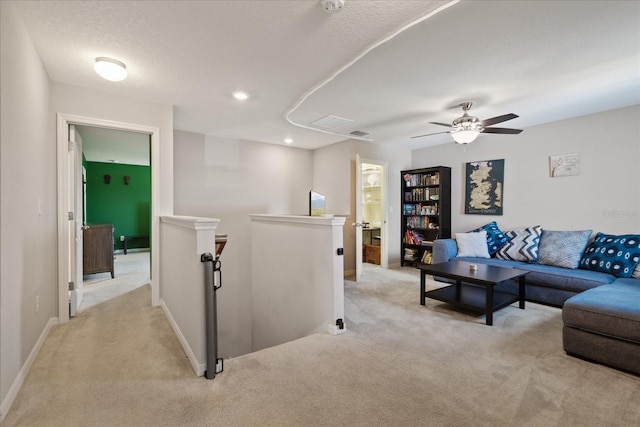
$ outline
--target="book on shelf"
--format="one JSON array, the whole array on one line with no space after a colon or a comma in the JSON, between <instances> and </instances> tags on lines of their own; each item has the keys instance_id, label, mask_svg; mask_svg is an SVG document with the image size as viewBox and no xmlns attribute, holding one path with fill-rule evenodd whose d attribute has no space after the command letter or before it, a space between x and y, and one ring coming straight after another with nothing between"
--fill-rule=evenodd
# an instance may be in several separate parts
<instances>
[{"instance_id":1,"label":"book on shelf","mask_svg":"<svg viewBox=\"0 0 640 427\"><path fill-rule=\"evenodd\" d=\"M422 257L421 262L425 264L431 264L432 262L432 253L429 251L425 251Z\"/></svg>"},{"instance_id":2,"label":"book on shelf","mask_svg":"<svg viewBox=\"0 0 640 427\"><path fill-rule=\"evenodd\" d=\"M407 230L405 234L404 241L405 244L420 245L421 245L424 240L424 239L423 235L419 233L412 230Z\"/></svg>"},{"instance_id":3,"label":"book on shelf","mask_svg":"<svg viewBox=\"0 0 640 427\"><path fill-rule=\"evenodd\" d=\"M407 187L413 187L431 185L440 185L440 174L437 172L434 173L418 173L410 174L408 173L403 176L404 182Z\"/></svg>"},{"instance_id":4,"label":"book on shelf","mask_svg":"<svg viewBox=\"0 0 640 427\"><path fill-rule=\"evenodd\" d=\"M404 260L411 261L416 261L418 257L418 251L417 249L409 248L405 248L404 253Z\"/></svg>"},{"instance_id":5,"label":"book on shelf","mask_svg":"<svg viewBox=\"0 0 640 427\"><path fill-rule=\"evenodd\" d=\"M410 216L406 218L406 227L413 229L438 229L437 219L432 217L424 216Z\"/></svg>"},{"instance_id":6,"label":"book on shelf","mask_svg":"<svg viewBox=\"0 0 640 427\"><path fill-rule=\"evenodd\" d=\"M439 185L439 172L424 174L404 174L403 178L407 187L425 186L432 185Z\"/></svg>"}]
</instances>

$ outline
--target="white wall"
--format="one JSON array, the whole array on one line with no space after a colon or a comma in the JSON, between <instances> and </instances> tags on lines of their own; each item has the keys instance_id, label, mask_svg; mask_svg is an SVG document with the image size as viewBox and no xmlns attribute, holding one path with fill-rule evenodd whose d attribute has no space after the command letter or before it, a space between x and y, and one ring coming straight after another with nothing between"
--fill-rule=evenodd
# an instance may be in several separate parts
<instances>
[{"instance_id":1,"label":"white wall","mask_svg":"<svg viewBox=\"0 0 640 427\"><path fill-rule=\"evenodd\" d=\"M160 128L160 144L159 157L161 174L159 183L160 195L158 202L159 215L171 215L173 211L173 107L169 105L153 103L70 85L58 83L52 83L52 108L54 113L62 113L118 122L155 127Z\"/></svg>"},{"instance_id":2,"label":"white wall","mask_svg":"<svg viewBox=\"0 0 640 427\"><path fill-rule=\"evenodd\" d=\"M346 275L351 275L355 270L355 231L351 224L355 222L355 193L356 153L362 158L388 162L387 180L390 211L387 216L388 226L388 241L389 267L399 266L400 262L400 171L411 167L411 152L391 146L354 140L347 140L314 151L314 186L322 193L327 195L328 212L347 216L344 229L344 262Z\"/></svg>"},{"instance_id":3,"label":"white wall","mask_svg":"<svg viewBox=\"0 0 640 427\"><path fill-rule=\"evenodd\" d=\"M327 209L327 213L347 216L351 214L351 158L351 141L344 141L344 142L333 144L313 151L313 185L315 190L326 196ZM346 225L351 228L351 222Z\"/></svg>"},{"instance_id":4,"label":"white wall","mask_svg":"<svg viewBox=\"0 0 640 427\"><path fill-rule=\"evenodd\" d=\"M465 147L451 143L413 152L412 163L414 168L440 165L452 167L452 232L464 232L494 220L504 230L536 225L549 229L562 230L590 229L610 233L640 233L640 174L637 169L640 162L640 105L527 128L518 136L482 135L474 142ZM464 168L467 161L505 159L504 210L502 216L464 215ZM580 175L554 178L549 177L549 156L568 153L580 153Z\"/></svg>"},{"instance_id":5,"label":"white wall","mask_svg":"<svg viewBox=\"0 0 640 427\"><path fill-rule=\"evenodd\" d=\"M8 407L8 393L18 378L24 365L50 320L57 316L56 160L55 120L50 111L50 82L26 30L13 5L3 1L0 5L1 26L0 45L1 58L0 79L1 102L0 107L0 172L1 211L0 216L0 395L3 413ZM36 296L40 302L38 313L35 308Z\"/></svg>"},{"instance_id":6,"label":"white wall","mask_svg":"<svg viewBox=\"0 0 640 427\"><path fill-rule=\"evenodd\" d=\"M320 217L281 215L251 215L252 262L252 350L256 351L316 333L330 332L339 333L335 325L338 319L344 320L344 301L343 256L337 254L337 249L343 246L343 235L344 217ZM281 242L280 251L271 250L274 241ZM300 241L313 242L300 251Z\"/></svg>"},{"instance_id":7,"label":"white wall","mask_svg":"<svg viewBox=\"0 0 640 427\"><path fill-rule=\"evenodd\" d=\"M215 138L196 133L174 131L174 184L175 192L174 205L176 215L187 215L218 218L221 222L216 232L230 236L221 258L222 265L223 287L218 293L219 339L219 357L234 357L251 351L251 251L250 214L306 214L308 209L308 193L312 186L313 152L302 149L245 141ZM277 252L279 242L273 241L273 250Z\"/></svg>"}]
</instances>

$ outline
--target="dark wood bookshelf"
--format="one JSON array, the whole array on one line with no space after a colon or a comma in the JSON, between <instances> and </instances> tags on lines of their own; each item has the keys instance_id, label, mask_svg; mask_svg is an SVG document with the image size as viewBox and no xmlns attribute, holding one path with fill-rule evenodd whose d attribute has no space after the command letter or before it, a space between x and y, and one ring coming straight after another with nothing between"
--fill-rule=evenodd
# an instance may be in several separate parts
<instances>
[{"instance_id":1,"label":"dark wood bookshelf","mask_svg":"<svg viewBox=\"0 0 640 427\"><path fill-rule=\"evenodd\" d=\"M401 171L401 266L414 266L420 263L430 263L432 251L432 244L434 239L451 237L451 168L442 166Z\"/></svg>"}]
</instances>

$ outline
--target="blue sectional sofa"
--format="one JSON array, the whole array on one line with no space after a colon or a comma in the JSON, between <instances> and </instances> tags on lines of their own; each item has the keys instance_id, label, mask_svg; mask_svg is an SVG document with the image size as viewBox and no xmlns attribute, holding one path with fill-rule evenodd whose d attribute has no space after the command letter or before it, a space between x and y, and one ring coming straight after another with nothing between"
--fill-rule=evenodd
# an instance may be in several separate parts
<instances>
[{"instance_id":1,"label":"blue sectional sofa","mask_svg":"<svg viewBox=\"0 0 640 427\"><path fill-rule=\"evenodd\" d=\"M530 271L526 278L525 292L527 300L560 307L563 309L563 347L567 354L640 375L640 278L622 278L608 272L590 270L584 255L579 268L569 268L532 262L519 261L482 256L458 257L458 242L454 239L440 239L433 242L433 263L445 262L455 258L471 262L517 268ZM495 289L517 294L517 282L500 283ZM449 281L442 277L434 280Z\"/></svg>"},{"instance_id":2,"label":"blue sectional sofa","mask_svg":"<svg viewBox=\"0 0 640 427\"><path fill-rule=\"evenodd\" d=\"M570 269L554 266L492 258L464 257L457 257L458 247L455 239L441 239L433 241L433 263L445 262L455 258L466 261L478 263L523 269L531 272L526 277L525 291L527 300L560 307L571 297L584 291L614 282L617 278L611 274L595 271L579 269ZM517 282L505 283L500 285L500 290L517 294ZM446 281L446 279L435 278L437 280Z\"/></svg>"}]
</instances>

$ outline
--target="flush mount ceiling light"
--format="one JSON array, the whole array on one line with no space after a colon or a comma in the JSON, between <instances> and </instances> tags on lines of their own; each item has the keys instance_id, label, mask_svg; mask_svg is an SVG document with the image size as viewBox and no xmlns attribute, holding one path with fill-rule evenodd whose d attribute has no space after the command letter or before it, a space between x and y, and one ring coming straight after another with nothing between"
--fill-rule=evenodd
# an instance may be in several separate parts
<instances>
[{"instance_id":1,"label":"flush mount ceiling light","mask_svg":"<svg viewBox=\"0 0 640 427\"><path fill-rule=\"evenodd\" d=\"M236 91L231 95L237 100L243 101L249 98L249 96L246 92L242 91Z\"/></svg>"},{"instance_id":2,"label":"flush mount ceiling light","mask_svg":"<svg viewBox=\"0 0 640 427\"><path fill-rule=\"evenodd\" d=\"M94 68L97 73L103 78L110 81L119 81L124 80L127 76L126 65L119 61L111 58L103 57L97 57L95 60Z\"/></svg>"},{"instance_id":3,"label":"flush mount ceiling light","mask_svg":"<svg viewBox=\"0 0 640 427\"><path fill-rule=\"evenodd\" d=\"M293 143L293 139L291 138L285 138L284 141L286 144L291 144Z\"/></svg>"}]
</instances>

